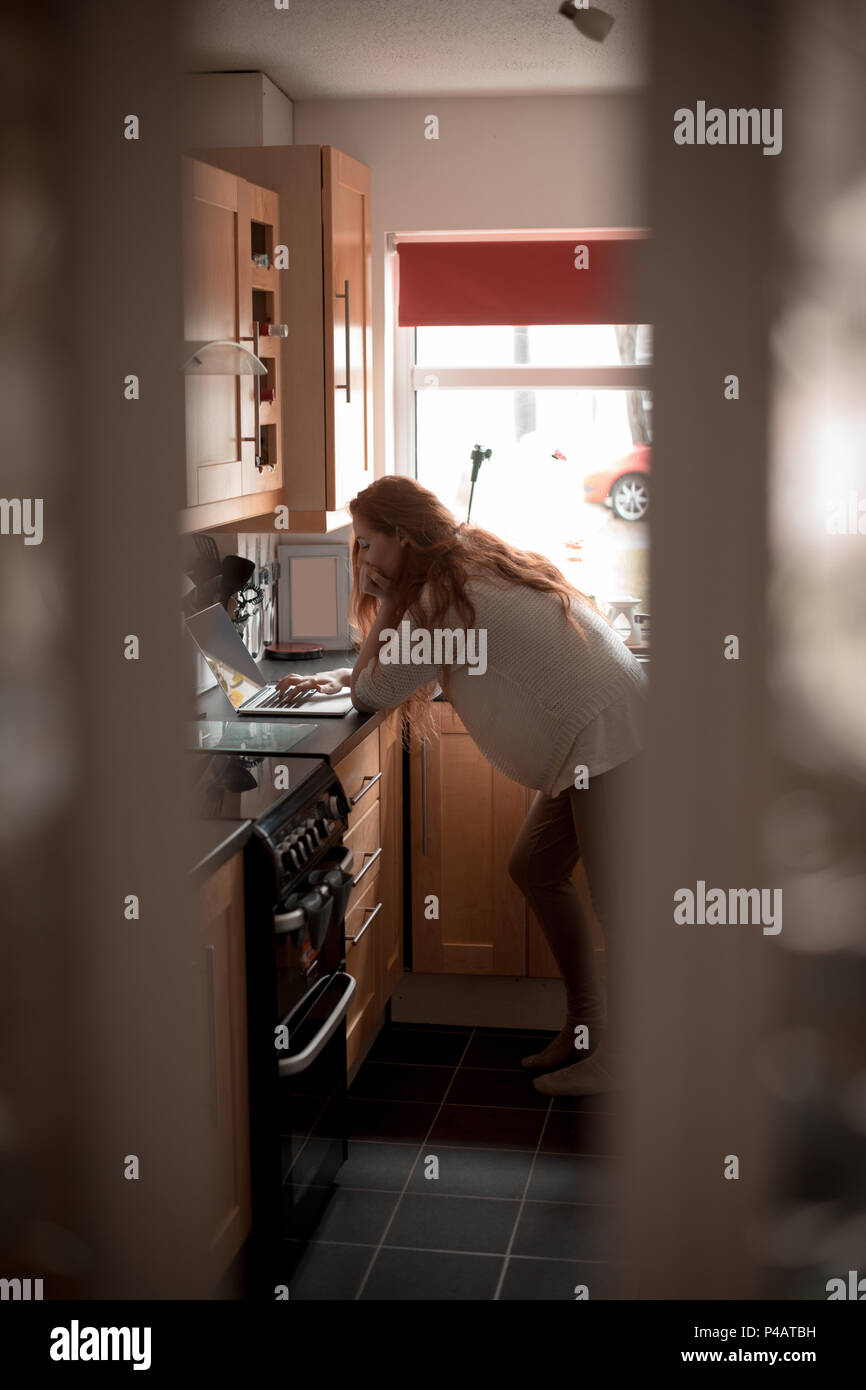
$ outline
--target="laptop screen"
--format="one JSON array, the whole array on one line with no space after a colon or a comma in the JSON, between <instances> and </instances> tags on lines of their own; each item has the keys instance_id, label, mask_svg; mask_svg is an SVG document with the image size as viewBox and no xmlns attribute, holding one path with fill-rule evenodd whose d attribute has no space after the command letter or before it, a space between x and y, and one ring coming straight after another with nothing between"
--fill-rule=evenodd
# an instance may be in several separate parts
<instances>
[{"instance_id":1,"label":"laptop screen","mask_svg":"<svg viewBox=\"0 0 866 1390\"><path fill-rule=\"evenodd\" d=\"M216 604L186 619L186 626L231 704L236 709L263 688L265 684L256 665L222 605Z\"/></svg>"}]
</instances>

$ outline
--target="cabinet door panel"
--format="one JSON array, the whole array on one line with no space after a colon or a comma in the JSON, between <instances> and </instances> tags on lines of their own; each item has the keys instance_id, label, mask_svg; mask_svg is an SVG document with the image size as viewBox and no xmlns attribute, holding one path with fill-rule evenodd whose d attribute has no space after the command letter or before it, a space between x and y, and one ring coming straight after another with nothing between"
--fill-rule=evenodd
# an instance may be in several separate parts
<instances>
[{"instance_id":1,"label":"cabinet door panel","mask_svg":"<svg viewBox=\"0 0 866 1390\"><path fill-rule=\"evenodd\" d=\"M380 764L382 775L382 791L380 799L382 857L383 861L379 877L380 891L383 902L382 913L380 971L380 1001L383 1006L400 982L403 961L402 822L402 784L403 754L399 713L394 711L379 727Z\"/></svg>"},{"instance_id":2,"label":"cabinet door panel","mask_svg":"<svg viewBox=\"0 0 866 1390\"><path fill-rule=\"evenodd\" d=\"M202 959L211 1064L211 1094L212 1154L215 1184L211 1251L215 1276L221 1275L239 1250L250 1229L251 1217L247 1029L242 856L238 855L218 870L203 886L200 898Z\"/></svg>"},{"instance_id":3,"label":"cabinet door panel","mask_svg":"<svg viewBox=\"0 0 866 1390\"><path fill-rule=\"evenodd\" d=\"M506 871L511 847L525 813L525 790L493 769L466 732L452 732L450 708L443 703L435 707L440 737L427 740L426 755L421 740L412 736L413 968L421 972L436 972L525 975L525 908L523 896ZM425 916L429 895L438 899L438 919Z\"/></svg>"},{"instance_id":4,"label":"cabinet door panel","mask_svg":"<svg viewBox=\"0 0 866 1390\"><path fill-rule=\"evenodd\" d=\"M238 259L238 180L232 175L196 161L184 160L183 234L184 238L184 334L188 350L207 341L238 339L240 294ZM239 495L242 489L243 438L245 421L238 376L186 376L187 502L190 507Z\"/></svg>"},{"instance_id":5,"label":"cabinet door panel","mask_svg":"<svg viewBox=\"0 0 866 1390\"><path fill-rule=\"evenodd\" d=\"M324 231L326 377L327 509L343 508L372 478L372 352L370 276L371 268L369 191L369 169L326 145L322 152Z\"/></svg>"}]
</instances>

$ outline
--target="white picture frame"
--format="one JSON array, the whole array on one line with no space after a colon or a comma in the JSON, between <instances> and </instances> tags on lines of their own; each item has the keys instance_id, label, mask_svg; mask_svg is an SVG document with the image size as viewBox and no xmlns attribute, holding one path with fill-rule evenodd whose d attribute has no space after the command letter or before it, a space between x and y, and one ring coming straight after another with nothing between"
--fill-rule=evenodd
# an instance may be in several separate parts
<instances>
[{"instance_id":1,"label":"white picture frame","mask_svg":"<svg viewBox=\"0 0 866 1390\"><path fill-rule=\"evenodd\" d=\"M277 549L279 565L278 598L278 641L316 644L327 650L347 650L351 645L348 627L349 600L351 589L351 564L348 546L344 543L326 544L280 544Z\"/></svg>"}]
</instances>

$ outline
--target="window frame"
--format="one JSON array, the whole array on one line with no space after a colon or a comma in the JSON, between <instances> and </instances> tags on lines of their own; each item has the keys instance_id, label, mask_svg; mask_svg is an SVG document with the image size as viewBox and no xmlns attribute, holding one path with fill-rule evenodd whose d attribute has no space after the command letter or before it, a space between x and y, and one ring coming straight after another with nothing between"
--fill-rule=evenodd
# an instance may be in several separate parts
<instances>
[{"instance_id":1,"label":"window frame","mask_svg":"<svg viewBox=\"0 0 866 1390\"><path fill-rule=\"evenodd\" d=\"M417 394L419 390L492 389L515 390L573 389L622 391L631 390L652 391L652 363L630 366L560 367L512 364L490 367L417 366L417 329L398 325L397 238L393 233L388 239L390 279L390 316L393 327L391 350L393 369L393 410L392 471L417 478L418 459L417 440Z\"/></svg>"}]
</instances>

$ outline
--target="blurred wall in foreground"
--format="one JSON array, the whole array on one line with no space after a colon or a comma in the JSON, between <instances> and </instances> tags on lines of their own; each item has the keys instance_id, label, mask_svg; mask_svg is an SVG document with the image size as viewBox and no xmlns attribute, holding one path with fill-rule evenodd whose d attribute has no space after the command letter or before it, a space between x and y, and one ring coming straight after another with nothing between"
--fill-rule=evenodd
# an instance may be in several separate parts
<instances>
[{"instance_id":1,"label":"blurred wall in foreground","mask_svg":"<svg viewBox=\"0 0 866 1390\"><path fill-rule=\"evenodd\" d=\"M708 8L683 0L657 0L652 9L649 162L655 308L651 720L647 775L626 842L635 845L635 872L624 885L627 932L623 951L632 1086L619 1138L626 1189L625 1296L669 1299L828 1298L827 1279L864 1266L864 833L864 535L826 535L827 498L864 492L864 246L863 122L866 61L863 6L732 3ZM766 156L761 144L676 144L674 113L712 108L781 109L781 147ZM769 933L761 923L674 923L674 893L761 888L782 911ZM738 377L738 394L724 395L731 373Z\"/></svg>"},{"instance_id":2,"label":"blurred wall in foreground","mask_svg":"<svg viewBox=\"0 0 866 1390\"><path fill-rule=\"evenodd\" d=\"M0 537L3 788L0 833L2 1056L0 1076L0 1243L3 1277L44 1279L44 1297L180 1298L203 1293L204 1261L206 1031L198 1014L196 921L182 851L181 756L186 693L181 676L177 520L184 478L177 77L176 8L164 0L137 7L89 2L3 10L3 268L0 290L4 498L43 498L45 531L38 546L10 534ZM126 375L139 377L139 399L125 398ZM127 637L138 637L139 660L123 656ZM138 139L124 138L131 114L139 119ZM140 899L137 920L124 912L130 894ZM139 1159L139 1178L126 1177L130 1154Z\"/></svg>"},{"instance_id":3,"label":"blurred wall in foreground","mask_svg":"<svg viewBox=\"0 0 866 1390\"><path fill-rule=\"evenodd\" d=\"M784 1002L778 1027L761 1059L761 1074L777 1106L775 1121L780 1137L780 1182L760 1236L770 1297L826 1298L828 1281L866 1274L866 664L866 50L866 8L856 0L832 0L818 7L800 3L787 5L782 68L788 158L781 167L780 211L784 277L774 332L770 496L769 650L774 793L764 828L768 860L785 891Z\"/></svg>"}]
</instances>

